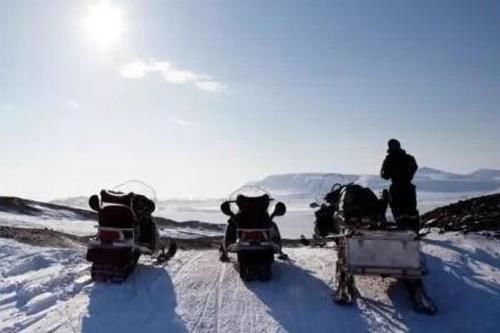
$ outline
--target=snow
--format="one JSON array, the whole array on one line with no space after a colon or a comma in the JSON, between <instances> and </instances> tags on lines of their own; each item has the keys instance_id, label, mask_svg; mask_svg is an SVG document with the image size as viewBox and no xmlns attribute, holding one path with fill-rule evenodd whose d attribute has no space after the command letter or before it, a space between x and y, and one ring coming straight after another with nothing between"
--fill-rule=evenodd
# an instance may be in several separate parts
<instances>
[{"instance_id":1,"label":"snow","mask_svg":"<svg viewBox=\"0 0 500 333\"><path fill-rule=\"evenodd\" d=\"M333 248L294 248L286 249L292 261L275 263L273 280L268 283L258 282L242 283L233 264L220 263L214 250L197 250L181 251L165 266L153 266L145 259L123 285L109 285L90 282L89 267L84 258L84 249L59 249L35 247L0 238L0 332L267 332L409 332L498 332L500 328L498 317L500 305L500 241L475 236L447 235L431 235L423 244L429 271L425 282L439 309L438 314L430 317L414 312L401 284L389 279L357 276L356 280L361 296L353 307L342 307L332 302L331 292L335 255Z\"/></svg>"},{"instance_id":2,"label":"snow","mask_svg":"<svg viewBox=\"0 0 500 333\"><path fill-rule=\"evenodd\" d=\"M202 228L193 228L187 227L185 228L160 228L159 232L162 237L170 237L180 239L191 239L203 237L209 237L222 236L224 232L220 231L207 230Z\"/></svg>"},{"instance_id":3,"label":"snow","mask_svg":"<svg viewBox=\"0 0 500 333\"><path fill-rule=\"evenodd\" d=\"M52 214L44 214L48 211L44 211L43 215L37 216L8 213L10 212L0 212L0 225L25 228L35 228L42 229L46 228L79 236L83 236L94 235L96 232L96 228L97 222L93 220L89 220L75 219L73 215L72 216L68 210L68 216L63 216L59 215L55 216Z\"/></svg>"},{"instance_id":4,"label":"snow","mask_svg":"<svg viewBox=\"0 0 500 333\"><path fill-rule=\"evenodd\" d=\"M74 250L62 249L41 248L24 245L11 240L0 239L0 259L2 263L0 267L0 332L19 332L29 328L38 321L42 319L48 311L52 310L60 303L79 293L82 285L77 278L85 276L87 285L90 281L88 274L88 264L84 261L80 252Z\"/></svg>"}]
</instances>

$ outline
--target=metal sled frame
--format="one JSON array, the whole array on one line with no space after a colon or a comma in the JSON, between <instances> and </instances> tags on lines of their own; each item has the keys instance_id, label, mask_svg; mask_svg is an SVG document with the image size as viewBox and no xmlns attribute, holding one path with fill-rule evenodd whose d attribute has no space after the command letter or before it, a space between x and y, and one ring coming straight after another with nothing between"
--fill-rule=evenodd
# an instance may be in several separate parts
<instances>
[{"instance_id":1,"label":"metal sled frame","mask_svg":"<svg viewBox=\"0 0 500 333\"><path fill-rule=\"evenodd\" d=\"M417 239L411 240L418 245L418 258L414 258L414 264L410 267L385 267L378 265L355 265L350 261L349 252L349 240L355 237L360 241L364 239L354 232L345 231L336 237L337 251L336 273L334 299L338 304L352 304L357 294L357 290L355 286L354 275L372 275L384 277L390 277L402 279L410 292L411 297L416 311L422 312L428 314L435 314L437 310L432 300L428 295L423 284L422 277L425 269L422 265L420 258L420 244Z\"/></svg>"},{"instance_id":2,"label":"metal sled frame","mask_svg":"<svg viewBox=\"0 0 500 333\"><path fill-rule=\"evenodd\" d=\"M348 272L355 275L377 275L385 277L390 277L410 279L419 279L423 276L420 257L420 243L416 234L410 231L405 232L397 231L384 232L382 231L361 231L343 235L344 239L338 253L345 257L345 262ZM355 257L353 253L364 245L364 243L377 242L383 245L386 241L392 243L397 242L397 244L402 246L402 249L396 249L397 253L394 255L394 248L390 249L389 246L384 246L382 250L387 250L387 255L394 257L398 255L400 256L399 262L395 262L393 257L392 263L384 265L378 264L375 259L377 255L373 255L374 261L368 261L366 257L360 263L360 259Z\"/></svg>"}]
</instances>

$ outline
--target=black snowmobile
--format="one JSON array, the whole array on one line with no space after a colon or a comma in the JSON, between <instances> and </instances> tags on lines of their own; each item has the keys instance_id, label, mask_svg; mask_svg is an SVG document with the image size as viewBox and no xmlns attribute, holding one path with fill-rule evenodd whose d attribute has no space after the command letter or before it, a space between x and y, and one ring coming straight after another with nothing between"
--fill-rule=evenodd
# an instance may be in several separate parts
<instances>
[{"instance_id":1,"label":"black snowmobile","mask_svg":"<svg viewBox=\"0 0 500 333\"><path fill-rule=\"evenodd\" d=\"M313 245L324 245L328 239L334 240L337 248L337 256L334 300L341 304L352 304L357 293L354 275L376 275L384 277L391 277L403 280L404 284L408 289L416 310L429 314L435 313L437 309L424 288L423 277L426 273L426 269L423 263L420 251L420 235L412 229L404 229L399 225L387 222L385 218L385 211L387 207L387 198L380 199L369 189L356 184L349 184L345 185L335 184L329 193L325 196L323 204L312 203L311 208L317 208L313 241Z\"/></svg>"},{"instance_id":2,"label":"black snowmobile","mask_svg":"<svg viewBox=\"0 0 500 333\"><path fill-rule=\"evenodd\" d=\"M286 206L281 202L276 203L271 214L268 212L270 204L273 200L264 190L256 196L254 190L248 191L248 187L239 190L235 198L222 203L221 210L224 214L230 217L228 221L224 243L221 247L221 261L229 261L228 252L237 253L240 277L245 281L252 280L258 280L265 281L270 280L272 273L272 264L274 261L274 257L277 253L280 259L284 260L288 257L282 252L281 245L281 239L277 225L273 222L273 217L282 216L286 213ZM231 207L232 203L237 207L236 214Z\"/></svg>"},{"instance_id":3,"label":"black snowmobile","mask_svg":"<svg viewBox=\"0 0 500 333\"><path fill-rule=\"evenodd\" d=\"M162 263L173 257L177 249L175 241L170 243L167 253L160 243L160 236L157 227L151 214L155 209L155 203L145 195L127 191L122 191L122 185L119 189L109 190L102 190L99 195L92 195L89 200L89 206L98 213L97 235L88 242L87 260L92 262L91 273L92 280L105 282L120 283L126 280L136 266L141 254L156 256L156 263Z\"/></svg>"}]
</instances>

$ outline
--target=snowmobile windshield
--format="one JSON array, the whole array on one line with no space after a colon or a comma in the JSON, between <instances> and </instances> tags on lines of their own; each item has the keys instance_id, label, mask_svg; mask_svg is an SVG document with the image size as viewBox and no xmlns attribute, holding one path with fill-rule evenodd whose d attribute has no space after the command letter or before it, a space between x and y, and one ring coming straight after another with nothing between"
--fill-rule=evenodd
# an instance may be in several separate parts
<instances>
[{"instance_id":1,"label":"snowmobile windshield","mask_svg":"<svg viewBox=\"0 0 500 333\"><path fill-rule=\"evenodd\" d=\"M132 193L144 196L151 200L156 204L157 198L155 189L151 186L142 181L138 180L130 180L125 182L114 187L113 190L114 191L125 193Z\"/></svg>"},{"instance_id":2,"label":"snowmobile windshield","mask_svg":"<svg viewBox=\"0 0 500 333\"><path fill-rule=\"evenodd\" d=\"M247 185L242 187L235 191L231 194L229 199L233 211L240 211L244 210L248 211L261 210L267 211L269 207L269 203L273 200L269 192L263 188L258 186L251 185Z\"/></svg>"},{"instance_id":3,"label":"snowmobile windshield","mask_svg":"<svg viewBox=\"0 0 500 333\"><path fill-rule=\"evenodd\" d=\"M270 196L268 197L272 199L271 195L268 191L261 187L254 185L247 185L238 189L231 194L229 200L232 201L236 201L236 200L239 195L250 198L254 198L261 197L265 195Z\"/></svg>"}]
</instances>

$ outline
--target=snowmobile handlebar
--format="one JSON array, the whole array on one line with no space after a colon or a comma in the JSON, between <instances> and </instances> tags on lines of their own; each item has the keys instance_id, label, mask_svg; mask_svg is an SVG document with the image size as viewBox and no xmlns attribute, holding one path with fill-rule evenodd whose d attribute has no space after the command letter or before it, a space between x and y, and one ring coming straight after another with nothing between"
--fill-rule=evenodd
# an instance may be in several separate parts
<instances>
[{"instance_id":1,"label":"snowmobile handlebar","mask_svg":"<svg viewBox=\"0 0 500 333\"><path fill-rule=\"evenodd\" d=\"M320 207L320 203L319 205L317 202L313 202L309 204L310 208L316 208Z\"/></svg>"}]
</instances>

